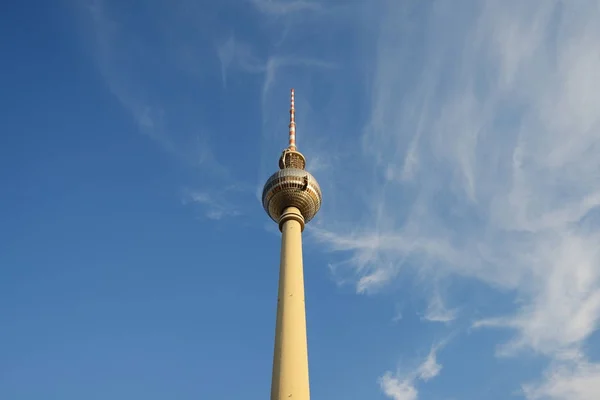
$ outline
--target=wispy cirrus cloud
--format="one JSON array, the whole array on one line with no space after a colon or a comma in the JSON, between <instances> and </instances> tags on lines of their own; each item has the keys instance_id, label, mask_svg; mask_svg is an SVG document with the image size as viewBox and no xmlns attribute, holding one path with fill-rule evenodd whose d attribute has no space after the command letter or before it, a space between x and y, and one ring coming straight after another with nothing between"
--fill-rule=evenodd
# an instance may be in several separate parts
<instances>
[{"instance_id":1,"label":"wispy cirrus cloud","mask_svg":"<svg viewBox=\"0 0 600 400\"><path fill-rule=\"evenodd\" d=\"M221 191L216 191L186 190L182 200L184 204L192 203L199 204L203 209L205 217L212 220L220 220L229 217L236 217L242 215L242 211L238 206L238 204L232 203L228 198L227 193L232 191L239 192L238 188L233 187L231 188L226 188Z\"/></svg>"},{"instance_id":2,"label":"wispy cirrus cloud","mask_svg":"<svg viewBox=\"0 0 600 400\"><path fill-rule=\"evenodd\" d=\"M202 120L193 115L194 124L182 128L178 120L184 112L180 109L174 111L172 106L161 99L171 94L166 90L162 91L154 85L155 80L162 72L176 70L175 57L163 47L152 45L128 20L127 16L114 12L114 3L98 0L82 2L81 19L86 33L88 49L108 87L117 100L131 115L141 132L156 142L165 150L181 161L195 167L202 166L222 176L227 174L227 168L218 161L209 143L210 132L205 128ZM145 28L156 31L157 36L163 34L158 27L149 23ZM187 119L189 115L182 116Z\"/></svg>"},{"instance_id":3,"label":"wispy cirrus cloud","mask_svg":"<svg viewBox=\"0 0 600 400\"><path fill-rule=\"evenodd\" d=\"M192 39L181 40L173 39L170 35L178 36L172 31L164 31L162 18L168 20L172 18L180 30L185 31L189 24L198 21L186 21L174 11L161 13L156 4L148 4L147 15L143 26L139 26L130 14L115 11L115 2L98 0L81 3L80 13L82 32L86 33L88 49L110 91L126 111L130 113L140 132L149 137L177 160L194 169L201 182L195 190L185 189L182 200L183 204L196 204L202 208L206 217L215 220L242 214L241 208L235 200L240 197L239 188L244 192L248 190L218 153L215 147L214 133L207 126L214 123L209 115L203 113L197 97L187 95L177 88L183 86L203 90L204 80L196 75L190 77L180 73L181 65L180 49L197 46L206 50L214 50L199 37L195 43ZM253 57L252 49L235 43L232 37L217 47L217 56L221 63L223 84L225 84L228 65L238 62L248 71L263 68ZM158 45L146 36L151 31L159 42L173 40L173 46ZM170 85L156 85L166 80L170 81ZM183 69L202 68L194 64ZM234 187L238 190L229 190Z\"/></svg>"},{"instance_id":4,"label":"wispy cirrus cloud","mask_svg":"<svg viewBox=\"0 0 600 400\"><path fill-rule=\"evenodd\" d=\"M568 399L589 400L595 400L600 392L600 365L586 361L585 358L575 357L575 359L565 362L558 363L550 367L546 372L543 381L537 384L529 384L523 385L523 392L528 400L541 400L545 399L556 400Z\"/></svg>"},{"instance_id":5,"label":"wispy cirrus cloud","mask_svg":"<svg viewBox=\"0 0 600 400\"><path fill-rule=\"evenodd\" d=\"M264 62L256 56L251 46L243 41L236 39L235 33L232 33L217 44L217 55L219 59L221 67L221 73L224 87L227 82L227 74L233 69L249 73L264 73L267 69Z\"/></svg>"},{"instance_id":6,"label":"wispy cirrus cloud","mask_svg":"<svg viewBox=\"0 0 600 400\"><path fill-rule=\"evenodd\" d=\"M89 33L91 53L97 63L98 68L110 90L118 100L132 115L140 130L156 141L166 150L170 152L176 152L175 145L165 132L165 117L164 110L159 104L153 103L144 95L136 84L129 79L131 64L120 65L119 60L124 52L135 51L140 51L138 42L132 46L129 40L126 45L122 42L124 34L124 27L110 15L110 11L104 1L97 0L86 3L84 19L91 21L91 29Z\"/></svg>"},{"instance_id":7,"label":"wispy cirrus cloud","mask_svg":"<svg viewBox=\"0 0 600 400\"><path fill-rule=\"evenodd\" d=\"M430 300L424 316L422 318L427 321L434 322L448 323L456 319L458 312L456 309L449 309L444 303L439 293L437 293L432 296Z\"/></svg>"},{"instance_id":8,"label":"wispy cirrus cloud","mask_svg":"<svg viewBox=\"0 0 600 400\"><path fill-rule=\"evenodd\" d=\"M322 10L323 8L322 4L316 1L294 0L251 0L252 4L260 11L264 13L276 16L289 15L287 14L307 11L313 12Z\"/></svg>"},{"instance_id":9,"label":"wispy cirrus cloud","mask_svg":"<svg viewBox=\"0 0 600 400\"><path fill-rule=\"evenodd\" d=\"M395 373L388 371L379 379L380 388L386 396L394 400L418 400L418 393L417 384L419 381L426 382L434 378L439 375L442 369L442 365L437 360L437 353L443 345L439 344L431 347L430 351L426 358L420 364L416 369L405 373L399 371Z\"/></svg>"},{"instance_id":10,"label":"wispy cirrus cloud","mask_svg":"<svg viewBox=\"0 0 600 400\"><path fill-rule=\"evenodd\" d=\"M334 271L354 271L357 292L377 290L409 268L431 277L432 286L439 276L465 277L516 295L520 299L513 313L481 319L475 326L512 329L514 338L498 347L498 355L514 355L530 349L556 363L537 389L554 390L551 398L588 399L590 379L579 379L577 370L594 375L597 365L584 358L571 370L559 358L567 351L578 351L597 328L600 315L600 229L598 215L600 180L600 55L596 44L600 39L600 9L596 1L585 1L577 5L557 1L523 2L490 0L470 6L438 3L419 8L410 3L388 3L382 20L374 71L370 119L365 126L358 160L365 172L354 176L361 190L371 194L359 224L339 218L329 209L328 224L311 231L315 238L333 250L350 254L350 258L336 265ZM357 209L356 197L347 196L342 208ZM420 28L410 24L416 13L426 20ZM423 48L412 46L411 40L417 36L426 42ZM436 311L436 300L430 301L428 311ZM535 398L537 392L532 389L527 396ZM406 385L407 398L413 395Z\"/></svg>"}]
</instances>

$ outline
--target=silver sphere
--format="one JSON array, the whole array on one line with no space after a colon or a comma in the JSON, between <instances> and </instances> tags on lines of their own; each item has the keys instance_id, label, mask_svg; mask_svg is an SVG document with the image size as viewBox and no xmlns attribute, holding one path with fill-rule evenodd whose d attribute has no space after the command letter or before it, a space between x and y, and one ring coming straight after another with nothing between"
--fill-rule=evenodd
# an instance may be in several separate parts
<instances>
[{"instance_id":1,"label":"silver sphere","mask_svg":"<svg viewBox=\"0 0 600 400\"><path fill-rule=\"evenodd\" d=\"M308 172L302 169L294 168L283 168L272 175L267 181L264 187L262 197L262 201L264 209L273 220L278 223L283 211L288 207L295 207L299 209L306 223L309 221L317 214L321 206L322 196L321 190L315 178Z\"/></svg>"}]
</instances>

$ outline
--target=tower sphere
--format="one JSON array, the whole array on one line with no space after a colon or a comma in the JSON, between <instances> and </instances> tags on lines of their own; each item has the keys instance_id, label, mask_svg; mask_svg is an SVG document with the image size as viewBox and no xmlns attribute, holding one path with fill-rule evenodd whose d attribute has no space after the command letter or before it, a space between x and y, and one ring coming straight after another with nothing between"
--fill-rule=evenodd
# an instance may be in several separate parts
<instances>
[{"instance_id":1,"label":"tower sphere","mask_svg":"<svg viewBox=\"0 0 600 400\"><path fill-rule=\"evenodd\" d=\"M262 201L264 209L273 220L278 223L283 212L288 207L294 207L298 208L306 222L310 221L317 213L321 207L322 199L322 194L318 183L314 177L308 172L302 169L294 168L283 168L272 175L267 181L264 187L262 197Z\"/></svg>"}]
</instances>

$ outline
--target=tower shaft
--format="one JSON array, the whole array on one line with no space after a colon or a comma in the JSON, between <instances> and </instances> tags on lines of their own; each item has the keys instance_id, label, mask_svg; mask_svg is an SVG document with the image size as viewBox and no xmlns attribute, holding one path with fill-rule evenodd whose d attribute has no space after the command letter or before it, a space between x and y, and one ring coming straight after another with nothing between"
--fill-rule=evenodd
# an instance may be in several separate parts
<instances>
[{"instance_id":1,"label":"tower shaft","mask_svg":"<svg viewBox=\"0 0 600 400\"><path fill-rule=\"evenodd\" d=\"M302 232L304 225L304 219L299 209L295 207L287 207L282 214L279 225L282 233L276 329L271 392L271 400L310 400L305 305L303 268L302 253Z\"/></svg>"}]
</instances>

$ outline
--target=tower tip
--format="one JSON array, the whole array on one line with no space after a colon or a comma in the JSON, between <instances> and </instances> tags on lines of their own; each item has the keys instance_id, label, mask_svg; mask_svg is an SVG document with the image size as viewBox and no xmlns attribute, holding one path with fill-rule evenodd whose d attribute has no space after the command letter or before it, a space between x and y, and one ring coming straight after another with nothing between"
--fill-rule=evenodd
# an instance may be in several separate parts
<instances>
[{"instance_id":1,"label":"tower tip","mask_svg":"<svg viewBox=\"0 0 600 400\"><path fill-rule=\"evenodd\" d=\"M290 113L289 136L289 146L288 146L290 150L296 150L295 123L295 91L293 87L291 90Z\"/></svg>"}]
</instances>

